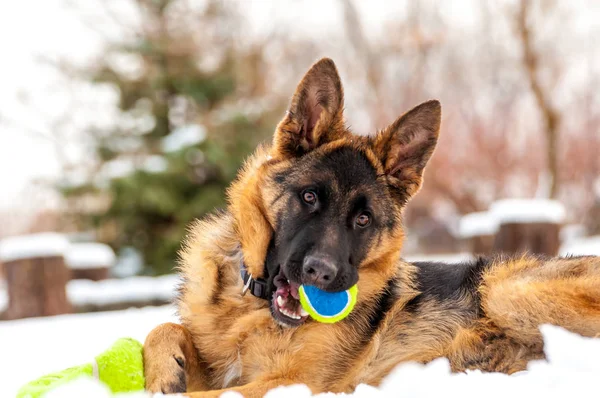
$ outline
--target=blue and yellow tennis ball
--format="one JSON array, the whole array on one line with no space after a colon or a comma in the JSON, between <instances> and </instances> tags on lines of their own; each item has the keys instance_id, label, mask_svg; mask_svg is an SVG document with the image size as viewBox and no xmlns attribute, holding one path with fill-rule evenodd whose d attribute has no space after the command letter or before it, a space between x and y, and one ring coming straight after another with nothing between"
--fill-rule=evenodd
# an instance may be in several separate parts
<instances>
[{"instance_id":1,"label":"blue and yellow tennis ball","mask_svg":"<svg viewBox=\"0 0 600 398\"><path fill-rule=\"evenodd\" d=\"M347 317L356 305L358 289L356 284L347 290L339 292L327 292L310 285L301 285L299 288L299 297L302 308L315 320L322 323L335 323Z\"/></svg>"},{"instance_id":2,"label":"blue and yellow tennis ball","mask_svg":"<svg viewBox=\"0 0 600 398\"><path fill-rule=\"evenodd\" d=\"M23 386L17 394L17 398L36 398L41 397L51 390L81 377L91 377L101 381L114 393L139 391L144 389L143 349L142 344L133 338L120 338L110 348L94 358L91 363L69 368L58 372L46 375Z\"/></svg>"}]
</instances>

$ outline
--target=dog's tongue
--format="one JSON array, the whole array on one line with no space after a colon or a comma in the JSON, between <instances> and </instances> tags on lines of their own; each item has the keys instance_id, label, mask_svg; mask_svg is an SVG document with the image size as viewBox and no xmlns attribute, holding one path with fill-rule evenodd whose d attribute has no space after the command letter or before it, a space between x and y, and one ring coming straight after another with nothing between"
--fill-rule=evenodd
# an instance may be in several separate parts
<instances>
[{"instance_id":1,"label":"dog's tongue","mask_svg":"<svg viewBox=\"0 0 600 398\"><path fill-rule=\"evenodd\" d=\"M294 299L299 300L299 287L300 285L296 283L290 281L290 293Z\"/></svg>"},{"instance_id":2,"label":"dog's tongue","mask_svg":"<svg viewBox=\"0 0 600 398\"><path fill-rule=\"evenodd\" d=\"M277 293L286 299L290 294L294 299L299 300L299 294L298 290L300 285L294 282L288 281L283 272L283 270L280 270L279 274L274 278L273 282L277 289Z\"/></svg>"}]
</instances>

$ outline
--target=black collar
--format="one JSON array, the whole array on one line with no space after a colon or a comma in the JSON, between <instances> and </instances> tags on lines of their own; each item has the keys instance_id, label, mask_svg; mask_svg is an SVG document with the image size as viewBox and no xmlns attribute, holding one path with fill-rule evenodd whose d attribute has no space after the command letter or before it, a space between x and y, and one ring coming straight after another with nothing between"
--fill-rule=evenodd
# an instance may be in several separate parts
<instances>
[{"instance_id":1,"label":"black collar","mask_svg":"<svg viewBox=\"0 0 600 398\"><path fill-rule=\"evenodd\" d=\"M243 281L244 287L242 291L242 296L248 291L256 297L261 298L266 300L270 300L268 289L268 281L262 278L253 278L251 274L248 271L243 261L240 261L240 271L241 277Z\"/></svg>"}]
</instances>

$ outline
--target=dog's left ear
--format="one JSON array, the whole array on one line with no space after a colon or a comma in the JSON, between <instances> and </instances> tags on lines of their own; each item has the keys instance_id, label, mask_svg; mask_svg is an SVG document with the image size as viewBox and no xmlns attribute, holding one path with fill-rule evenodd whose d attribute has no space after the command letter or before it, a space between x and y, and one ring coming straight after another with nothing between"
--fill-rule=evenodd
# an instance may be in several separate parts
<instances>
[{"instance_id":1,"label":"dog's left ear","mask_svg":"<svg viewBox=\"0 0 600 398\"><path fill-rule=\"evenodd\" d=\"M346 132L343 117L343 88L334 62L328 58L323 58L315 63L307 72L297 87L285 116L276 129L273 148L275 152L274 155L288 158L302 156L323 144L343 137Z\"/></svg>"},{"instance_id":2,"label":"dog's left ear","mask_svg":"<svg viewBox=\"0 0 600 398\"><path fill-rule=\"evenodd\" d=\"M404 204L418 191L422 184L423 169L433 153L438 138L441 121L441 106L439 101L431 100L420 105L407 112L388 127L375 136L373 143L373 150L379 158L382 164L390 186L398 199Z\"/></svg>"}]
</instances>

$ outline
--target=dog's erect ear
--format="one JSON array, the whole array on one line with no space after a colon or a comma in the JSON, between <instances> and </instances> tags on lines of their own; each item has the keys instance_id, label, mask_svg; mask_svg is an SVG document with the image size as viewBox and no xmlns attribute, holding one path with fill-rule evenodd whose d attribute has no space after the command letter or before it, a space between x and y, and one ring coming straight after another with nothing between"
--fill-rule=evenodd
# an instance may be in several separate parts
<instances>
[{"instance_id":1,"label":"dog's erect ear","mask_svg":"<svg viewBox=\"0 0 600 398\"><path fill-rule=\"evenodd\" d=\"M334 62L330 59L324 58L315 63L305 75L297 87L285 117L279 124L275 134L273 147L276 156L291 157L301 156L306 153L325 143L341 138L346 132L343 119L343 88Z\"/></svg>"},{"instance_id":2,"label":"dog's erect ear","mask_svg":"<svg viewBox=\"0 0 600 398\"><path fill-rule=\"evenodd\" d=\"M438 138L441 120L441 106L438 100L431 100L420 105L407 112L388 127L379 133L373 140L373 149L381 161L389 183L399 200L404 203L418 191L422 183L422 177L424 168L432 154Z\"/></svg>"}]
</instances>

